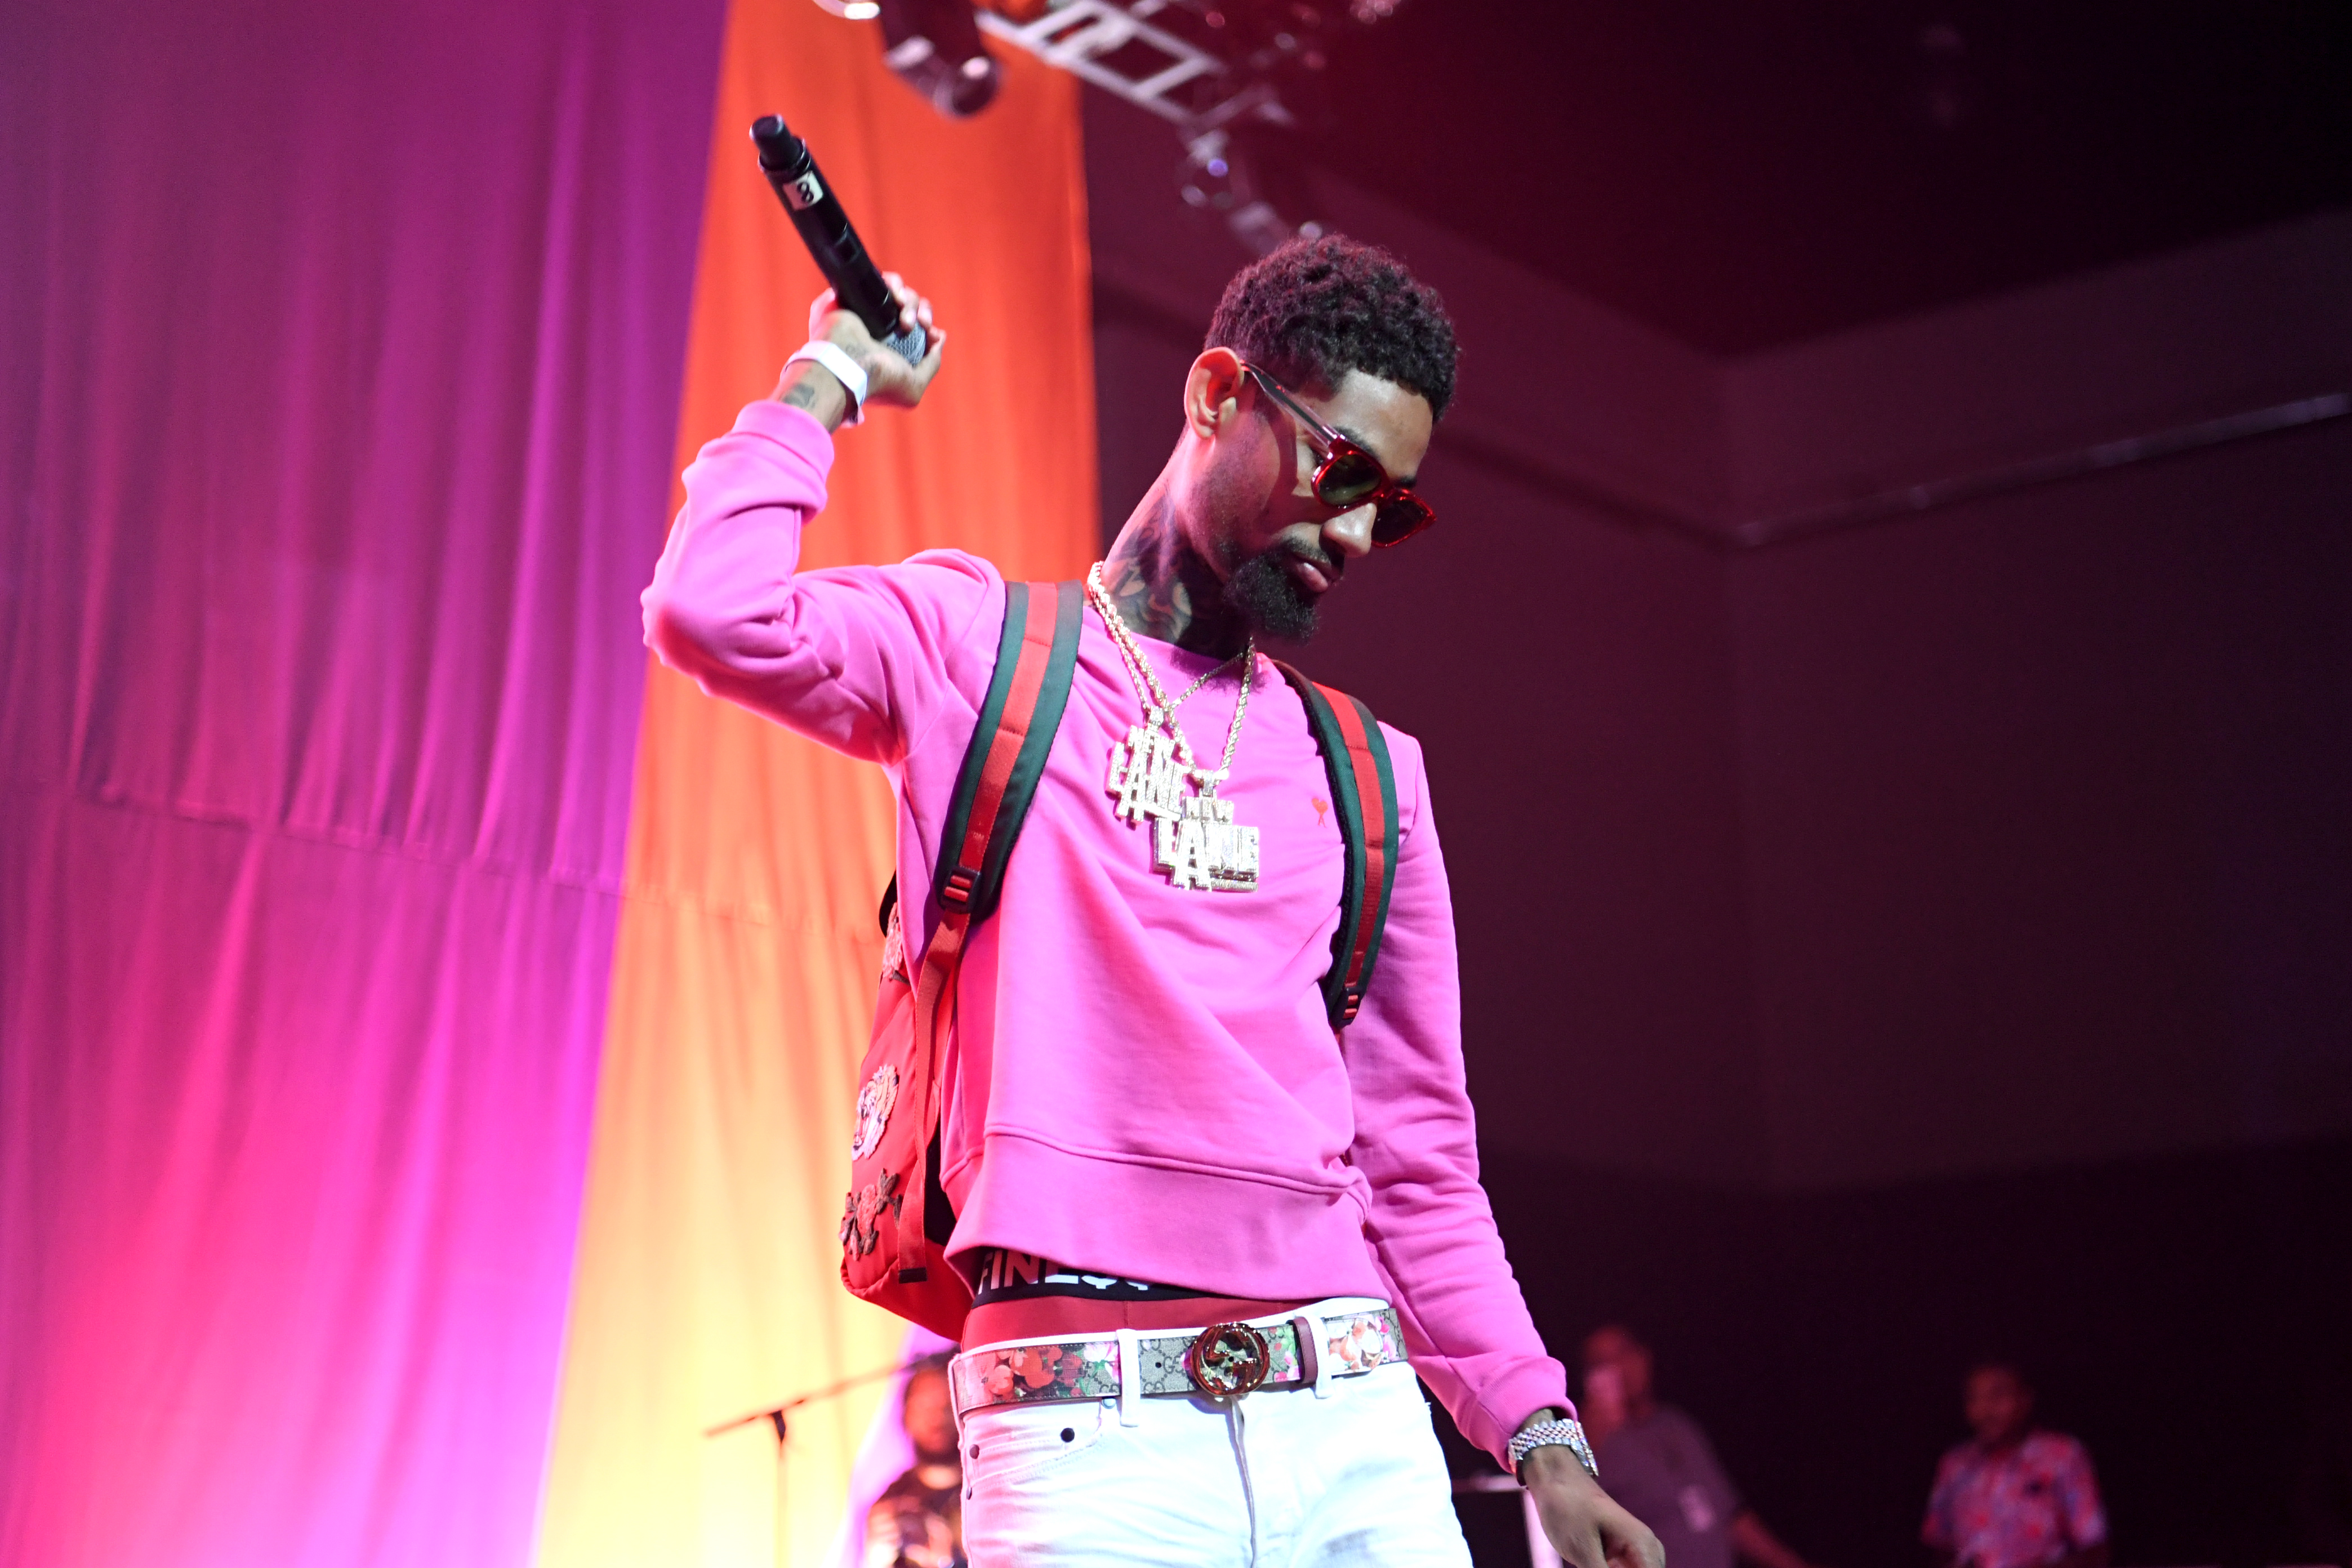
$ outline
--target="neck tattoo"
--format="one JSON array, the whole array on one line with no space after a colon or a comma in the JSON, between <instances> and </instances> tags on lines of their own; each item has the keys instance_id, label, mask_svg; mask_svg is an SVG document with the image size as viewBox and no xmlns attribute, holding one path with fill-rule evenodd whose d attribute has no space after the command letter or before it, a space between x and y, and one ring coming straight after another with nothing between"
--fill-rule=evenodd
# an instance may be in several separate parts
<instances>
[{"instance_id":1,"label":"neck tattoo","mask_svg":"<svg viewBox=\"0 0 2352 1568\"><path fill-rule=\"evenodd\" d=\"M1150 818L1155 865L1179 889L1255 891L1259 866L1259 829L1235 822L1232 804L1215 798L1218 785L1229 777L1246 709L1255 659L1254 640L1171 700L1104 588L1099 562L1087 575L1087 596L1121 655L1144 715L1110 751L1107 790L1113 799L1113 815L1132 826ZM1177 708L1235 662L1241 666L1240 691L1221 761L1214 768L1199 766L1174 714ZM1185 795L1188 781L1199 793Z\"/></svg>"}]
</instances>

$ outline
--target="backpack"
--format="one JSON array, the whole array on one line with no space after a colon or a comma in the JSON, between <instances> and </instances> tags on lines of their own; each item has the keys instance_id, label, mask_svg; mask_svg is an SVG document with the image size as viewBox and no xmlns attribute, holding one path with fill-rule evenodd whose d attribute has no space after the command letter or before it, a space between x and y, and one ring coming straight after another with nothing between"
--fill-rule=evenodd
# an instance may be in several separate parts
<instances>
[{"instance_id":1,"label":"backpack","mask_svg":"<svg viewBox=\"0 0 2352 1568\"><path fill-rule=\"evenodd\" d=\"M872 1036L863 1063L851 1152L851 1182L840 1230L843 1282L852 1293L950 1339L958 1338L971 1292L945 1258L954 1218L940 1182L940 1061L954 1016L957 974L972 925L995 911L1007 864L1066 707L1077 655L1085 598L1079 583L1008 584L1004 621L992 682L964 757L941 836L935 889L942 918L911 975L905 956L903 907L894 879L884 900L885 956ZM1275 661L1303 702L1325 763L1346 854L1341 917L1321 991L1335 1032L1354 1020L1375 969L1400 847L1394 778L1386 742L1365 705Z\"/></svg>"}]
</instances>

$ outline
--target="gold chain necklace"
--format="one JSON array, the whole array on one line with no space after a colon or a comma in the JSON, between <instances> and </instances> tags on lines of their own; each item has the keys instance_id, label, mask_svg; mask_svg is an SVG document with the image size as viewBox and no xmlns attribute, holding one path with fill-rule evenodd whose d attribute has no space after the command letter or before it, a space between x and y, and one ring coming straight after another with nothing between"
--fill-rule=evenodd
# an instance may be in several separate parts
<instances>
[{"instance_id":1,"label":"gold chain necklace","mask_svg":"<svg viewBox=\"0 0 2352 1568\"><path fill-rule=\"evenodd\" d=\"M1087 574L1087 595L1124 661L1145 714L1110 751L1107 790L1113 799L1113 816L1132 825L1151 818L1154 863L1178 889L1255 891L1259 866L1259 829L1234 822L1232 804L1216 799L1216 789L1229 775L1246 710L1255 659L1254 638L1237 655L1202 675L1172 700L1103 586L1101 563L1097 563ZM1221 761L1215 768L1200 767L1174 714L1176 708L1237 660L1242 666L1240 691ZM1198 789L1196 795L1183 794L1188 780Z\"/></svg>"}]
</instances>

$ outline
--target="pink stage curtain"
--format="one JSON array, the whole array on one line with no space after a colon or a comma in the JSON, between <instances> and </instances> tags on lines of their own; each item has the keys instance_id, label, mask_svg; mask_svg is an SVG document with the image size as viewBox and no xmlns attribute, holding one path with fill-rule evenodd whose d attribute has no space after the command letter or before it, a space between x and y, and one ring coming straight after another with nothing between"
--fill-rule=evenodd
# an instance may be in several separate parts
<instances>
[{"instance_id":1,"label":"pink stage curtain","mask_svg":"<svg viewBox=\"0 0 2352 1568\"><path fill-rule=\"evenodd\" d=\"M667 503L722 12L719 0L435 0L407 5L79 3L0 16L0 1563L33 1565L522 1564L547 1450L607 990L644 668L634 604Z\"/></svg>"}]
</instances>

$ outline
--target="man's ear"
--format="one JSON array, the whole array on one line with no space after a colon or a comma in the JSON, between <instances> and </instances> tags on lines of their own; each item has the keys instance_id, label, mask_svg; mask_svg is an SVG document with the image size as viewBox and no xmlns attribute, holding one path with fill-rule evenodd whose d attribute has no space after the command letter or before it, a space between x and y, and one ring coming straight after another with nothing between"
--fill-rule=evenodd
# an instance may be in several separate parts
<instances>
[{"instance_id":1,"label":"man's ear","mask_svg":"<svg viewBox=\"0 0 2352 1568\"><path fill-rule=\"evenodd\" d=\"M1184 414L1187 431L1204 440L1214 439L1226 420L1247 400L1248 392L1242 360L1227 347L1212 347L1197 356L1189 373L1184 392Z\"/></svg>"}]
</instances>

